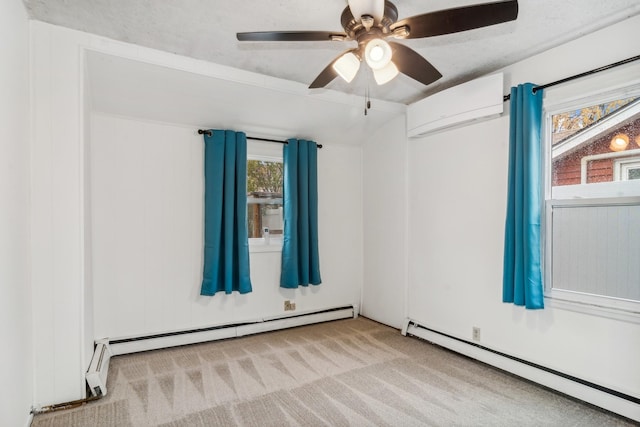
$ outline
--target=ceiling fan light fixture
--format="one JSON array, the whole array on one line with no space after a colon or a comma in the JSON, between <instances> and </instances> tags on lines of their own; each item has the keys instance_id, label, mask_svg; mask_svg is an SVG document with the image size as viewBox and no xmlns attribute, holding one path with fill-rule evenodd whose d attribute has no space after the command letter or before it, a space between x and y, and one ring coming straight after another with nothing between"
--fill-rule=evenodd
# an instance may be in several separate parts
<instances>
[{"instance_id":1,"label":"ceiling fan light fixture","mask_svg":"<svg viewBox=\"0 0 640 427\"><path fill-rule=\"evenodd\" d=\"M384 39L376 38L368 42L365 48L365 59L368 65L374 70L379 70L385 67L390 63L392 55L392 50L389 44Z\"/></svg>"},{"instance_id":2,"label":"ceiling fan light fixture","mask_svg":"<svg viewBox=\"0 0 640 427\"><path fill-rule=\"evenodd\" d=\"M344 32L326 31L269 31L241 32L236 34L238 41L293 42L356 41L357 47L342 53L324 68L308 88L317 88L324 87L340 74L348 82L354 79L361 62L365 60L375 75L378 84L385 84L399 72L425 85L429 85L441 78L442 74L419 53L403 44L392 41L386 42L390 37L397 39L418 39L463 32L516 20L518 16L518 0L488 0L484 3L433 11L398 20L398 10L391 0L347 0L348 6L343 9L339 19ZM345 55L350 52L355 55Z\"/></svg>"},{"instance_id":3,"label":"ceiling fan light fixture","mask_svg":"<svg viewBox=\"0 0 640 427\"><path fill-rule=\"evenodd\" d=\"M358 72L360 65L360 61L358 57L352 52L347 52L338 59L333 65L333 67L337 74L341 77L348 83L350 83Z\"/></svg>"},{"instance_id":4,"label":"ceiling fan light fixture","mask_svg":"<svg viewBox=\"0 0 640 427\"><path fill-rule=\"evenodd\" d=\"M363 15L361 18L362 25L364 26L367 31L368 31L373 27L374 23L374 19L372 16L368 15Z\"/></svg>"},{"instance_id":5,"label":"ceiling fan light fixture","mask_svg":"<svg viewBox=\"0 0 640 427\"><path fill-rule=\"evenodd\" d=\"M403 39L407 38L410 34L410 30L408 26L404 25L406 26L401 26L396 28L392 30L392 36L397 39Z\"/></svg>"},{"instance_id":6,"label":"ceiling fan light fixture","mask_svg":"<svg viewBox=\"0 0 640 427\"><path fill-rule=\"evenodd\" d=\"M356 20L361 20L363 16L367 15L373 17L378 23L382 19L384 12L384 0L348 0L348 4L350 9L353 16Z\"/></svg>"},{"instance_id":7,"label":"ceiling fan light fixture","mask_svg":"<svg viewBox=\"0 0 640 427\"><path fill-rule=\"evenodd\" d=\"M397 66L390 60L387 65L380 69L373 69L374 79L378 85L382 85L390 81L396 77L399 73Z\"/></svg>"}]
</instances>

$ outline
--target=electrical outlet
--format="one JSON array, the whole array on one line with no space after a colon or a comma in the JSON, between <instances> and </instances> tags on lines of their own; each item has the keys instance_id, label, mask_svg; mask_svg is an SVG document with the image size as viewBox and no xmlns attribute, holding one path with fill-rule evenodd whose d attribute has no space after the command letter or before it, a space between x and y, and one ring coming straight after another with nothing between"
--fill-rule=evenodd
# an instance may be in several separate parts
<instances>
[{"instance_id":1,"label":"electrical outlet","mask_svg":"<svg viewBox=\"0 0 640 427\"><path fill-rule=\"evenodd\" d=\"M480 340L481 329L478 327L473 327L472 330L472 339L475 341L479 342Z\"/></svg>"},{"instance_id":2,"label":"electrical outlet","mask_svg":"<svg viewBox=\"0 0 640 427\"><path fill-rule=\"evenodd\" d=\"M284 310L287 311L292 311L296 309L296 306L294 301L286 300L284 302Z\"/></svg>"}]
</instances>

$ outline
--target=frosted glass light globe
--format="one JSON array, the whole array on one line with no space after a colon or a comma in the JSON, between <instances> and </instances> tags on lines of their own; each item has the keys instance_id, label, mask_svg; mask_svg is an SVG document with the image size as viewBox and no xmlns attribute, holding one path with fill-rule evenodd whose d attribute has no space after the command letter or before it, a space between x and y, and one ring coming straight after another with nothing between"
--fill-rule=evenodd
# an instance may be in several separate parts
<instances>
[{"instance_id":1,"label":"frosted glass light globe","mask_svg":"<svg viewBox=\"0 0 640 427\"><path fill-rule=\"evenodd\" d=\"M392 54L392 50L389 44L384 39L375 38L367 43L365 50L365 59L368 65L374 70L378 70L384 68L391 60Z\"/></svg>"},{"instance_id":2,"label":"frosted glass light globe","mask_svg":"<svg viewBox=\"0 0 640 427\"><path fill-rule=\"evenodd\" d=\"M370 57L373 61L378 62L381 60L384 55L384 50L381 46L377 45L376 45L371 49L370 53Z\"/></svg>"}]
</instances>

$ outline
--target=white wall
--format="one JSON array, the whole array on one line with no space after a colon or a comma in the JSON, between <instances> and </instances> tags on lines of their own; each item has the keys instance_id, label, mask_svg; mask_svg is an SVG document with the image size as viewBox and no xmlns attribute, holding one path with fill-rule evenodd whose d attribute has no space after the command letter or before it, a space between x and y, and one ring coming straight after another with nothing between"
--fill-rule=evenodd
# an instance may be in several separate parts
<instances>
[{"instance_id":1,"label":"white wall","mask_svg":"<svg viewBox=\"0 0 640 427\"><path fill-rule=\"evenodd\" d=\"M33 101L32 110L31 197L31 271L34 344L35 406L71 401L85 396L84 374L90 359L92 343L85 340L85 238L83 111L81 86L83 71L79 64L80 54L76 40L71 33L49 31L38 23L31 20L31 80Z\"/></svg>"},{"instance_id":2,"label":"white wall","mask_svg":"<svg viewBox=\"0 0 640 427\"><path fill-rule=\"evenodd\" d=\"M406 314L427 325L461 338L469 338L472 325L482 327L482 344L632 394L638 394L638 367L633 356L638 353L640 335L637 325L552 308L539 312L527 312L500 302L503 224L505 208L508 116L473 125L394 146L393 140L402 140L406 128L400 119L381 126L360 151L358 140L352 145L310 135L326 145L320 152L320 207L322 286L289 292L277 288L277 253L257 254L251 258L255 292L247 295L198 297L193 279L199 268L165 241L195 251L197 207L179 185L197 185L189 165L197 167L194 126L216 126L215 110L197 109L197 123L129 114L117 118L117 106L107 114L91 114L91 133L86 136L83 70L83 48L90 48L112 55L187 71L194 67L201 77L217 67L40 23L32 24L34 112L34 142L32 160L32 276L36 364L35 403L45 405L83 396L83 373L87 366L91 335L130 335L241 320L282 313L282 300L294 298L300 311L356 301L365 275L366 281L362 298L366 315L398 327ZM596 35L506 69L507 81L550 80L634 55L629 44L618 43L621 31L632 41L638 20ZM333 102L325 96L309 99L301 85L277 84L272 92L262 88L272 80L253 76L249 91L268 107L271 123L254 127L268 133L277 130L301 136L288 127L303 105L313 105L312 123L323 125L351 100ZM148 249L147 235L154 235L156 246L146 251L163 259L177 258L180 266L159 273L150 262L132 265L113 252L122 249L125 229L133 234L125 243ZM252 100L241 96L226 107L224 127L251 128ZM155 163L139 170L132 163L154 137L162 149L156 160L170 169L176 180L166 180ZM154 190L148 199L133 200L141 184L154 183L159 174L169 192L187 204L169 208L163 191ZM166 292L181 292L183 282L187 293L178 294L173 314L158 314L158 306L169 307L168 299L146 291L154 287L144 273L150 273ZM109 288L109 264L134 287L118 293ZM106 207L110 200L119 208L135 207L130 216L101 217L95 207ZM173 228L161 236L149 233L177 221L187 227L186 236ZM123 176L113 174L103 156L86 150L104 150L106 158L118 158L111 166L122 168ZM407 296L386 285L407 282ZM123 92L135 109L142 107L134 93ZM84 303L90 300L91 284L98 302L94 310ZM189 99L199 98L192 87L195 74L189 78ZM166 114L172 106L156 103L157 114ZM160 216L148 213L148 206L165 208ZM234 73L234 85L243 85L244 73ZM171 134L185 143L178 147L165 137ZM381 203L374 193L378 190L393 203ZM389 235L378 235L380 225L391 228ZM112 300L114 313L101 300ZM130 323L115 320L121 313ZM265 300L258 305L252 298L259 296ZM339 115L353 121L362 117ZM110 146L109 135L119 136ZM87 243L91 242L96 252L90 253ZM133 298L136 308L127 305Z\"/></svg>"},{"instance_id":3,"label":"white wall","mask_svg":"<svg viewBox=\"0 0 640 427\"><path fill-rule=\"evenodd\" d=\"M387 124L363 143L364 183L364 222L364 290L362 298L362 314L372 319L399 329L405 316L406 294L406 262L407 258L406 245L406 230L407 180L406 163L407 147L405 118L401 117Z\"/></svg>"},{"instance_id":4,"label":"white wall","mask_svg":"<svg viewBox=\"0 0 640 427\"><path fill-rule=\"evenodd\" d=\"M530 311L501 302L503 243L506 202L509 117L505 116L409 141L408 155L409 183L409 306L409 316L425 326L470 341L473 326L481 327L481 345L635 396L640 396L640 365L636 362L640 351L640 324L576 312L550 304L544 310ZM638 43L621 43L620 40L636 40L640 16L590 35L505 69L506 87L529 81L541 84L637 55Z\"/></svg>"},{"instance_id":5,"label":"white wall","mask_svg":"<svg viewBox=\"0 0 640 427\"><path fill-rule=\"evenodd\" d=\"M295 299L298 313L359 302L362 279L362 159L358 129L374 129L355 112L361 112L362 99L328 91L313 97L304 85L261 76L33 21L31 25L31 67L33 136L31 178L31 271L35 367L34 405L39 406L83 398L85 393L84 374L91 358L93 339L103 336L135 335L253 319L283 314L283 299ZM198 127L239 128L257 136L313 138L325 146L319 153L320 244L323 285L297 290L281 290L277 285L278 253L261 253L251 257L255 293L205 298L198 295L200 268L177 247L199 256L195 222L199 208L178 185L186 184L192 192L198 184L193 173L200 163L190 145L200 138L194 135ZM378 125L403 113L404 106L381 102L370 114ZM160 188L154 188L148 198L135 199L144 184L153 184L158 178L175 199L189 200L185 206L174 206ZM151 154L153 162L141 158L143 150L156 139L160 151ZM177 260L175 268L164 269L166 259ZM169 168L176 180L167 179L161 167ZM107 207L115 210L114 217L100 214ZM188 225L188 233L183 235L176 224ZM157 216L147 208L164 208ZM136 258L123 259L118 251ZM151 233L164 227L166 234ZM185 143L176 145L170 135ZM305 134L306 123L313 132ZM95 181L95 201L91 181ZM104 159L115 159L110 165Z\"/></svg>"},{"instance_id":6,"label":"white wall","mask_svg":"<svg viewBox=\"0 0 640 427\"><path fill-rule=\"evenodd\" d=\"M0 341L2 348L0 352L0 426L27 426L32 400L33 384L30 310L29 261L28 247L29 237L29 157L28 22L26 12L20 0L0 1L0 95L0 177Z\"/></svg>"},{"instance_id":7,"label":"white wall","mask_svg":"<svg viewBox=\"0 0 640 427\"><path fill-rule=\"evenodd\" d=\"M203 222L203 139L193 127L145 121L93 113L91 123L91 181L92 217L94 309L96 337L118 338L240 322L286 314L283 305L285 299L295 299L297 312L358 304L362 280L361 173L361 149L357 146L332 145L328 140L319 152L319 218L322 285L294 290L279 289L280 252L252 252L250 257L253 292L245 295L220 293L212 297L199 295L202 274Z\"/></svg>"}]
</instances>

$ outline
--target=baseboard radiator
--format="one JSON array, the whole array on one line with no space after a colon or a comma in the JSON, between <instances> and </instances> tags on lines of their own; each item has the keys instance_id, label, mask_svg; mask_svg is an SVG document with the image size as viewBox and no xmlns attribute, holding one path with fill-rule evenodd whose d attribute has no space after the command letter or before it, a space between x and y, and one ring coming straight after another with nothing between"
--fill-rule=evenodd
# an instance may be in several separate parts
<instances>
[{"instance_id":1,"label":"baseboard radiator","mask_svg":"<svg viewBox=\"0 0 640 427\"><path fill-rule=\"evenodd\" d=\"M94 352L89 368L86 374L86 381L92 395L97 397L101 397L107 394L106 382L107 380L109 366L109 362L112 354L109 345L108 340L105 339L96 341Z\"/></svg>"},{"instance_id":2,"label":"baseboard radiator","mask_svg":"<svg viewBox=\"0 0 640 427\"><path fill-rule=\"evenodd\" d=\"M402 334L414 336L493 366L539 384L636 421L640 421L640 398L622 393L563 373L483 346L430 328L411 319L406 319L402 329Z\"/></svg>"},{"instance_id":3,"label":"baseboard radiator","mask_svg":"<svg viewBox=\"0 0 640 427\"><path fill-rule=\"evenodd\" d=\"M354 305L350 305L315 311L296 313L295 315L267 317L240 323L228 324L196 329L175 331L150 335L112 339L108 340L110 351L113 356L151 350L225 339L234 338L259 333L283 329L310 324L354 317L358 316L358 308Z\"/></svg>"},{"instance_id":4,"label":"baseboard radiator","mask_svg":"<svg viewBox=\"0 0 640 427\"><path fill-rule=\"evenodd\" d=\"M107 394L106 386L110 359L113 356L198 343L238 337L316 323L348 318L354 318L358 316L358 307L353 305L327 309L318 311L305 312L287 316L277 316L244 322L190 330L174 331L165 333L110 340L106 338L97 340L93 356L88 370L85 376L88 387L93 397L101 397Z\"/></svg>"}]
</instances>

